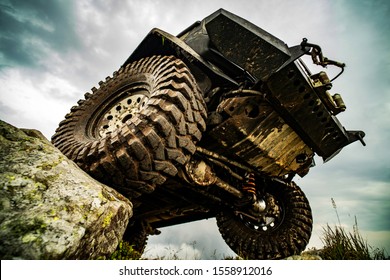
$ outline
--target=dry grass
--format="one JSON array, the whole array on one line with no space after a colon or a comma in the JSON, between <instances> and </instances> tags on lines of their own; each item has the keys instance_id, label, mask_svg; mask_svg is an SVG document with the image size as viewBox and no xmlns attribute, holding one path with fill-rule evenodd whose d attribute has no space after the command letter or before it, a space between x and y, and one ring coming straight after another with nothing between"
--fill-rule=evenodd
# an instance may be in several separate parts
<instances>
[{"instance_id":1,"label":"dry grass","mask_svg":"<svg viewBox=\"0 0 390 280\"><path fill-rule=\"evenodd\" d=\"M332 227L328 225L323 229L323 234L322 239L324 246L319 253L322 259L329 260L378 260L389 259L389 257L386 253L385 249L375 248L369 245L367 241L362 236L358 228L357 218L355 216L355 220L352 232L347 232L345 228L341 226L341 224L337 210L337 206L332 197L331 201L336 213L339 224Z\"/></svg>"}]
</instances>

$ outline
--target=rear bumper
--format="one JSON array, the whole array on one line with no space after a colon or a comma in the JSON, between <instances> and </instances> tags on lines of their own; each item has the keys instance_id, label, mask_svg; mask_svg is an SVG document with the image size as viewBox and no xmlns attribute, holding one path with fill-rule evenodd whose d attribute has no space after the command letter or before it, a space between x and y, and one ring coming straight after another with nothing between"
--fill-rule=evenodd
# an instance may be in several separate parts
<instances>
[{"instance_id":1,"label":"rear bumper","mask_svg":"<svg viewBox=\"0 0 390 280\"><path fill-rule=\"evenodd\" d=\"M324 88L315 88L312 83L311 79L305 74L298 61L294 61L273 74L267 81L267 85L269 92L268 99L281 116L315 152L326 161L337 155L342 148L358 140L360 140L366 135L361 131L347 131L341 124L337 118L331 113L323 102L320 96L325 94Z\"/></svg>"}]
</instances>

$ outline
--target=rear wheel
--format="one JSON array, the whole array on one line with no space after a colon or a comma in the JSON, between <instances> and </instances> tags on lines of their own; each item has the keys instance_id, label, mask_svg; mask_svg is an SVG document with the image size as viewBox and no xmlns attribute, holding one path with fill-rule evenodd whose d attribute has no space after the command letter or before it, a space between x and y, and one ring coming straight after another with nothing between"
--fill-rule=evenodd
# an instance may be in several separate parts
<instances>
[{"instance_id":1,"label":"rear wheel","mask_svg":"<svg viewBox=\"0 0 390 280\"><path fill-rule=\"evenodd\" d=\"M156 185L162 184L168 176L175 176L178 172L177 167L186 163L191 155L196 151L195 143L199 141L205 128L206 110L202 95L190 71L182 61L173 57L152 56L130 64L115 72L112 78L108 77L105 82L99 82L99 89L93 89L93 94L85 93L85 99L78 102L78 106L74 106L61 123L51 141L68 157L74 161L83 169L98 180L115 188L132 197L138 196L143 193L149 193L153 191Z\"/></svg>"},{"instance_id":2,"label":"rear wheel","mask_svg":"<svg viewBox=\"0 0 390 280\"><path fill-rule=\"evenodd\" d=\"M265 197L260 201L263 205L263 211L255 212L257 211L223 211L217 215L217 223L220 231L225 241L234 252L246 259L281 259L292 255L299 254L304 250L310 239L312 227L312 216L310 207L307 199L299 187L293 183L287 184L276 182L267 188Z\"/></svg>"},{"instance_id":3,"label":"rear wheel","mask_svg":"<svg viewBox=\"0 0 390 280\"><path fill-rule=\"evenodd\" d=\"M148 237L148 229L147 231L148 226L145 222L141 221L136 221L130 226L128 226L123 236L123 241L125 241L129 243L132 247L132 248L138 252L142 255L146 246Z\"/></svg>"}]
</instances>

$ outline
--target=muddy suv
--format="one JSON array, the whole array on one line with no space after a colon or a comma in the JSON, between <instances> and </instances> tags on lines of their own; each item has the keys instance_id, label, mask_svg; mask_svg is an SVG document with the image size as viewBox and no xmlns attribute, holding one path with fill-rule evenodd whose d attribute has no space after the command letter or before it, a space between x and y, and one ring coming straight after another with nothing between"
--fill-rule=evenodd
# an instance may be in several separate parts
<instances>
[{"instance_id":1,"label":"muddy suv","mask_svg":"<svg viewBox=\"0 0 390 280\"><path fill-rule=\"evenodd\" d=\"M93 177L127 196L134 203L134 213L124 237L142 252L149 234L157 233L159 228L214 217L225 241L238 255L250 259L278 259L302 252L309 241L312 229L312 215L308 200L303 192L292 180L295 175L305 176L313 165L315 153L327 162L343 148L358 139L363 143L363 131L346 131L335 116L347 108L339 94L330 94L332 82L344 69L344 64L325 58L319 46L309 43L305 38L299 46L289 47L277 38L240 17L221 9L202 20L195 23L175 37L159 29L153 29L112 77L108 77L74 106L58 127L52 141L62 152ZM340 73L331 80L324 71L313 75L301 59L305 55L311 55L313 63L325 67L331 65L340 69Z\"/></svg>"}]
</instances>

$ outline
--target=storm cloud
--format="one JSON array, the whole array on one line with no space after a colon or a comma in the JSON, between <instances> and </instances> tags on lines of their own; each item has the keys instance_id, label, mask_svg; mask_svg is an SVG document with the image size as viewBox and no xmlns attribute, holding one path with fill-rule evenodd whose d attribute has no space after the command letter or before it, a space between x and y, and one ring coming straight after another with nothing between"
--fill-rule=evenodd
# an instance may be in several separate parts
<instances>
[{"instance_id":1,"label":"storm cloud","mask_svg":"<svg viewBox=\"0 0 390 280\"><path fill-rule=\"evenodd\" d=\"M32 67L41 66L41 60L46 56L46 52L54 51L60 53L66 52L79 46L80 39L75 31L74 6L71 2L61 1L33 1L11 0L0 3L0 50L2 58L1 67L27 66Z\"/></svg>"}]
</instances>

